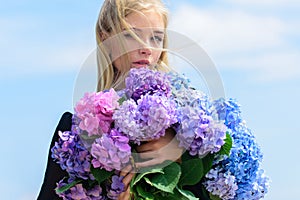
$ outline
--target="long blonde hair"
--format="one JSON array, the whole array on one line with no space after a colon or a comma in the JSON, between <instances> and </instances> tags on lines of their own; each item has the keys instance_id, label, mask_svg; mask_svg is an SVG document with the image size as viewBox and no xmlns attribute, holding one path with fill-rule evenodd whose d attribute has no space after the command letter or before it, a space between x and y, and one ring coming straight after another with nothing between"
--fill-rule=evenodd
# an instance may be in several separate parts
<instances>
[{"instance_id":1,"label":"long blonde hair","mask_svg":"<svg viewBox=\"0 0 300 200\"><path fill-rule=\"evenodd\" d=\"M125 68L123 72L116 70L112 64L109 47L105 44L105 40L111 36L116 34L116 39L118 39L120 46L119 48L126 52L124 44L120 38L118 38L118 33L122 32L124 27L129 32L134 35L131 30L130 31L126 22L125 17L134 12L141 12L153 9L162 17L164 24L166 30L168 22L168 11L164 5L161 0L105 0L100 11L96 26L97 54L98 80L97 91L101 91L113 87L115 87L122 82L122 76L124 79L124 74L128 71L130 66L128 57L124 62L123 60ZM163 50L157 64L157 69L160 70L166 71L168 63L167 56L167 52ZM163 43L163 49L166 49L167 45L167 37L166 32Z\"/></svg>"}]
</instances>

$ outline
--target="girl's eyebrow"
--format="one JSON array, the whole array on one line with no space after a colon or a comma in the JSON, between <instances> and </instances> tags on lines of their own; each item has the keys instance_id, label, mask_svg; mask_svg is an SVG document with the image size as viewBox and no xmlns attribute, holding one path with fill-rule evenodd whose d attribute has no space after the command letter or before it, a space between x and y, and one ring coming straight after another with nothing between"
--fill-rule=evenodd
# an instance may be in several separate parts
<instances>
[{"instance_id":1,"label":"girl's eyebrow","mask_svg":"<svg viewBox=\"0 0 300 200\"><path fill-rule=\"evenodd\" d=\"M135 32L142 32L142 29L137 28L133 27L129 28L131 29ZM164 34L164 31L158 30L154 30L153 32L157 34ZM124 30L125 30L125 29L124 28Z\"/></svg>"},{"instance_id":2,"label":"girl's eyebrow","mask_svg":"<svg viewBox=\"0 0 300 200\"><path fill-rule=\"evenodd\" d=\"M160 34L164 34L164 31L156 30L154 30L154 33Z\"/></svg>"}]
</instances>

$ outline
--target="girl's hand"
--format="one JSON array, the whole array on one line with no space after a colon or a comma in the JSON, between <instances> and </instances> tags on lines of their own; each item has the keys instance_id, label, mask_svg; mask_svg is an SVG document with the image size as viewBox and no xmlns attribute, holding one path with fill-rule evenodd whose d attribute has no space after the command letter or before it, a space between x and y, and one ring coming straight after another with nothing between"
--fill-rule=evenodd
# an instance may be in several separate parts
<instances>
[{"instance_id":1,"label":"girl's hand","mask_svg":"<svg viewBox=\"0 0 300 200\"><path fill-rule=\"evenodd\" d=\"M160 139L150 141L137 147L136 148L137 152L139 152L140 159L144 159L147 161L142 162L138 162L134 165L138 168L152 166L158 164L160 164L167 160L175 161L179 159L181 156L183 152L183 148L178 147L179 142L174 138L175 134L173 129L167 129L165 134L164 136L159 138Z\"/></svg>"},{"instance_id":2,"label":"girl's hand","mask_svg":"<svg viewBox=\"0 0 300 200\"><path fill-rule=\"evenodd\" d=\"M124 191L125 192L123 192L119 195L118 200L129 200L131 199L130 192L130 183L134 175L134 173L132 173L133 168L131 167L133 166L129 165L123 169L120 173L120 176L124 176L123 180L124 186L125 184Z\"/></svg>"}]
</instances>

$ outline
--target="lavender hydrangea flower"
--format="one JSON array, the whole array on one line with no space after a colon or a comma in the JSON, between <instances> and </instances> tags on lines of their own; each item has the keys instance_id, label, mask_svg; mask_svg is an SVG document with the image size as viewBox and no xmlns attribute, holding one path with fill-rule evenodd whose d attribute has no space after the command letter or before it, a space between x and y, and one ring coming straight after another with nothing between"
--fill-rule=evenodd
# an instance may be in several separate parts
<instances>
[{"instance_id":1,"label":"lavender hydrangea flower","mask_svg":"<svg viewBox=\"0 0 300 200\"><path fill-rule=\"evenodd\" d=\"M136 103L132 98L126 101L114 112L113 118L115 121L115 126L121 131L128 136L130 140L138 144L142 141L146 141L159 138L165 134L165 130L173 124L177 122L175 108L175 103L170 99L165 96L161 96L157 94L149 95L151 94L147 94L138 99Z\"/></svg>"},{"instance_id":2,"label":"lavender hydrangea flower","mask_svg":"<svg viewBox=\"0 0 300 200\"><path fill-rule=\"evenodd\" d=\"M82 99L76 104L75 109L75 115L80 119L79 128L87 132L89 136L95 135L100 136L104 133L109 132L112 121L113 123L112 116L114 111L119 105L118 101L120 98L117 93L113 90L115 89L111 89L107 91L103 91L96 93L86 93Z\"/></svg>"},{"instance_id":3,"label":"lavender hydrangea flower","mask_svg":"<svg viewBox=\"0 0 300 200\"><path fill-rule=\"evenodd\" d=\"M176 128L177 134L176 136L179 142L179 146L183 147L189 151L190 155L195 156L203 157L209 153L214 153L219 151L225 142L224 141L226 137L226 128L223 124L214 122L210 116L204 114L203 110L196 110L186 106L183 110L185 114L180 120L180 125Z\"/></svg>"},{"instance_id":4,"label":"lavender hydrangea flower","mask_svg":"<svg viewBox=\"0 0 300 200\"><path fill-rule=\"evenodd\" d=\"M211 115L209 98L203 93L199 91L190 89L182 89L175 92L173 98L177 105L178 124L174 128L178 134L176 136L179 141L179 145L189 151L190 154L194 156L197 155L200 157L204 157L206 154L218 152L223 144L226 137L226 126L214 120Z\"/></svg>"},{"instance_id":5,"label":"lavender hydrangea flower","mask_svg":"<svg viewBox=\"0 0 300 200\"><path fill-rule=\"evenodd\" d=\"M189 107L203 110L206 113L204 114L211 115L212 113L211 108L212 106L211 101L208 96L204 93L198 90L193 90L195 89L187 88L189 89L185 89L177 90L173 91L172 99L176 102L177 106L177 108L185 107Z\"/></svg>"},{"instance_id":6,"label":"lavender hydrangea flower","mask_svg":"<svg viewBox=\"0 0 300 200\"><path fill-rule=\"evenodd\" d=\"M62 169L67 171L71 177L76 177L84 179L93 178L90 172L90 166L91 156L88 150L84 146L81 141L79 136L75 133L71 131L67 131L63 132L59 131L58 133L60 138L51 149L52 154L52 158L59 164Z\"/></svg>"},{"instance_id":7,"label":"lavender hydrangea flower","mask_svg":"<svg viewBox=\"0 0 300 200\"><path fill-rule=\"evenodd\" d=\"M113 177L112 175L112 180L110 181L112 181L110 185L108 185L107 190L107 196L111 199L118 199L119 195L123 192L124 192L124 190L125 186L123 182L122 182L124 177L122 176L114 175Z\"/></svg>"},{"instance_id":8,"label":"lavender hydrangea flower","mask_svg":"<svg viewBox=\"0 0 300 200\"><path fill-rule=\"evenodd\" d=\"M232 199L235 197L238 187L236 183L235 178L231 173L227 171L228 172L223 173L219 171L221 169L212 169L205 175L206 181L203 183L207 190L207 191L216 196L218 196L223 200L227 200Z\"/></svg>"},{"instance_id":9,"label":"lavender hydrangea flower","mask_svg":"<svg viewBox=\"0 0 300 200\"><path fill-rule=\"evenodd\" d=\"M129 144L128 145L129 140L128 137L127 137L116 129L112 129L110 133L108 134L103 134L101 138L96 139L94 143L92 144L91 153L93 157L92 163L95 168L103 168L107 170L108 171L117 170L121 170L129 162L131 154L131 148Z\"/></svg>"},{"instance_id":10,"label":"lavender hydrangea flower","mask_svg":"<svg viewBox=\"0 0 300 200\"><path fill-rule=\"evenodd\" d=\"M154 71L146 68L142 68L138 69L132 68L134 69L131 69L128 76L125 80L127 97L135 100L139 99L142 95L149 94L155 94L153 93L169 96L171 95L171 88L169 80L167 74L162 72Z\"/></svg>"},{"instance_id":11,"label":"lavender hydrangea flower","mask_svg":"<svg viewBox=\"0 0 300 200\"><path fill-rule=\"evenodd\" d=\"M57 193L59 197L60 197L64 200L103 200L107 199L106 197L102 196L102 188L98 185L96 185L92 187L89 189L85 189L81 183L79 183L72 187L68 190L64 192L60 193ZM66 183L64 183L62 179L57 185L57 188L60 188L68 184ZM71 179L69 179L68 182L69 184Z\"/></svg>"}]
</instances>

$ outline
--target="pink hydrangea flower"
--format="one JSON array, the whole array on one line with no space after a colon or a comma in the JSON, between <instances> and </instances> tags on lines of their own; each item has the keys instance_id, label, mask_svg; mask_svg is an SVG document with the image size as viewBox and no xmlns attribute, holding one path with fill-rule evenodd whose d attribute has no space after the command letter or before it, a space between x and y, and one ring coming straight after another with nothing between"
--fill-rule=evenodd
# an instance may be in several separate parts
<instances>
[{"instance_id":1,"label":"pink hydrangea flower","mask_svg":"<svg viewBox=\"0 0 300 200\"><path fill-rule=\"evenodd\" d=\"M75 115L80 119L79 128L82 130L87 132L89 136L96 135L100 136L104 133L109 132L111 125L112 121L112 116L115 110L119 105L118 101L120 98L114 89L111 89L107 91L103 91L95 93L86 93L82 99L76 104L75 109Z\"/></svg>"}]
</instances>

